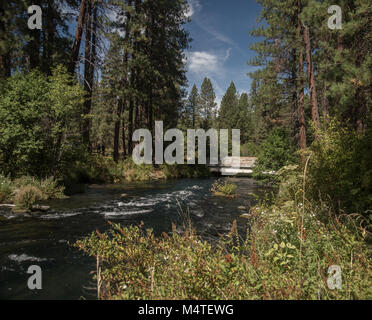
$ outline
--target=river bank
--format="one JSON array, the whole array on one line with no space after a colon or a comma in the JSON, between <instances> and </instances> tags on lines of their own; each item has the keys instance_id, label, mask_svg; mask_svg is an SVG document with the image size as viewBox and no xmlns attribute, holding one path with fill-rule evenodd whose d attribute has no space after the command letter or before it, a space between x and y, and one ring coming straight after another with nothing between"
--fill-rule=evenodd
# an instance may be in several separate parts
<instances>
[{"instance_id":1,"label":"river bank","mask_svg":"<svg viewBox=\"0 0 372 320\"><path fill-rule=\"evenodd\" d=\"M141 182L172 179L189 178L202 178L209 177L210 174L207 167L202 165L163 165L159 166L147 165L136 165L130 158L124 161L114 162L112 158L108 156L96 155L90 155L84 163L72 163L69 171L63 174L59 174L46 178L41 178L29 176L23 176L13 179L0 174L0 204L9 205L14 212L23 213L34 211L43 211L38 209L42 208L39 204L49 200L62 199L71 194L84 192L85 185L92 184L120 184L137 181Z\"/></svg>"}]
</instances>

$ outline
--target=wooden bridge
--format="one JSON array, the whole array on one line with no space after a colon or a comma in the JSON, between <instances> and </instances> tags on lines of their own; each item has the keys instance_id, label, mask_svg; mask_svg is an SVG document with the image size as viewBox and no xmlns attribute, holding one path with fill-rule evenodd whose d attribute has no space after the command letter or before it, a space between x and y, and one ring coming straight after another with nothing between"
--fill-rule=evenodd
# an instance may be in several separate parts
<instances>
[{"instance_id":1,"label":"wooden bridge","mask_svg":"<svg viewBox=\"0 0 372 320\"><path fill-rule=\"evenodd\" d=\"M220 161L219 165L208 165L210 172L228 176L238 175L242 176L249 175L253 172L253 168L258 158L252 157L226 157L221 161Z\"/></svg>"}]
</instances>

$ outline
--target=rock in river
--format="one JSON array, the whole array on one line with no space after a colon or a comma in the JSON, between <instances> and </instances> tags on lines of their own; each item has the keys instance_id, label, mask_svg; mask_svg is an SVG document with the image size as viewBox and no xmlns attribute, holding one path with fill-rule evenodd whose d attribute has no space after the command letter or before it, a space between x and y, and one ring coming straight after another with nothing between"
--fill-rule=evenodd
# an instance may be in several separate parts
<instances>
[{"instance_id":1,"label":"rock in river","mask_svg":"<svg viewBox=\"0 0 372 320\"><path fill-rule=\"evenodd\" d=\"M31 210L32 211L36 211L47 212L50 208L49 206L37 205L32 205Z\"/></svg>"}]
</instances>

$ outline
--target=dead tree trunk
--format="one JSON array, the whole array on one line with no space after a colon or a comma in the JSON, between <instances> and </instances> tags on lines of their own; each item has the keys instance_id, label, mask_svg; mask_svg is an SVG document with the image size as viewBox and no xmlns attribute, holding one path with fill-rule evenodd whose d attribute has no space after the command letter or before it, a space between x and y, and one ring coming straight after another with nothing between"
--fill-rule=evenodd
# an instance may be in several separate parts
<instances>
[{"instance_id":1,"label":"dead tree trunk","mask_svg":"<svg viewBox=\"0 0 372 320\"><path fill-rule=\"evenodd\" d=\"M74 73L79 54L81 41L83 32L83 28L84 24L86 7L87 0L82 0L81 2L79 15L78 20L73 47L70 62L69 69L68 71L72 74Z\"/></svg>"}]
</instances>

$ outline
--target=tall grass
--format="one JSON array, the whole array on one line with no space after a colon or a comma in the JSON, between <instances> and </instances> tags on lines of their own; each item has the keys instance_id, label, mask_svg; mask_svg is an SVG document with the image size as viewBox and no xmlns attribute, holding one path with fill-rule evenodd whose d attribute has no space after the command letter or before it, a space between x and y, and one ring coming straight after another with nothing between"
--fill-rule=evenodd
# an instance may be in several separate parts
<instances>
[{"instance_id":1,"label":"tall grass","mask_svg":"<svg viewBox=\"0 0 372 320\"><path fill-rule=\"evenodd\" d=\"M39 179L29 176L23 176L12 181L8 177L0 176L0 203L14 203L18 208L27 210L31 208L31 206L39 201L54 199L60 199L64 198L64 187L57 182L53 177L43 179Z\"/></svg>"}]
</instances>

